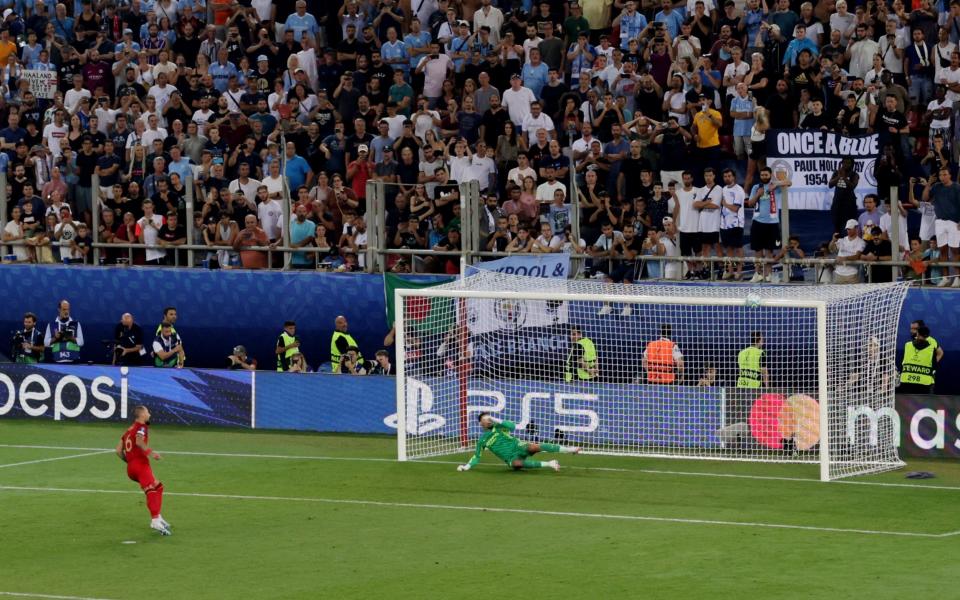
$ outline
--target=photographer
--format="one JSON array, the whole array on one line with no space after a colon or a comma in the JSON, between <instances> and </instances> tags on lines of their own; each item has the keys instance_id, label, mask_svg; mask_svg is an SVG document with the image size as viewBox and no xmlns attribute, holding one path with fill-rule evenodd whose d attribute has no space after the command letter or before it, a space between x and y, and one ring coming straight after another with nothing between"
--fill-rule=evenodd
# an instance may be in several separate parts
<instances>
[{"instance_id":1,"label":"photographer","mask_svg":"<svg viewBox=\"0 0 960 600\"><path fill-rule=\"evenodd\" d=\"M356 346L352 346L347 349L347 352L341 355L339 373L353 375L367 375L366 362L360 355L359 350Z\"/></svg>"},{"instance_id":2,"label":"photographer","mask_svg":"<svg viewBox=\"0 0 960 600\"><path fill-rule=\"evenodd\" d=\"M232 353L226 358L226 368L229 370L245 370L254 371L257 367L257 363L256 359L249 359L246 349L243 345L238 345L233 348Z\"/></svg>"},{"instance_id":3,"label":"photographer","mask_svg":"<svg viewBox=\"0 0 960 600\"><path fill-rule=\"evenodd\" d=\"M39 331L36 327L37 319L35 314L28 312L23 316L23 330L15 332L12 339L11 356L17 364L35 364L40 362L43 356L44 348L43 340Z\"/></svg>"},{"instance_id":4,"label":"photographer","mask_svg":"<svg viewBox=\"0 0 960 600\"><path fill-rule=\"evenodd\" d=\"M62 299L58 306L58 317L46 327L44 339L44 345L51 349L53 363L78 363L80 359L80 351L84 344L82 329L80 323L72 318L70 314L70 305L68 301Z\"/></svg>"},{"instance_id":5,"label":"photographer","mask_svg":"<svg viewBox=\"0 0 960 600\"><path fill-rule=\"evenodd\" d=\"M114 331L114 338L113 364L125 366L141 366L141 356L146 353L143 349L143 330L134 320L133 316L129 313L124 313Z\"/></svg>"}]
</instances>

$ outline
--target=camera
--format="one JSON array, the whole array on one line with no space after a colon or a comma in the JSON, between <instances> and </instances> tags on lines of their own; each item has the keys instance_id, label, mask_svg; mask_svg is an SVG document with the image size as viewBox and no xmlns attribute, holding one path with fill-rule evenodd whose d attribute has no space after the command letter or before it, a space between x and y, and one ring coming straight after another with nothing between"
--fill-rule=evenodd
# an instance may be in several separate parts
<instances>
[{"instance_id":1,"label":"camera","mask_svg":"<svg viewBox=\"0 0 960 600\"><path fill-rule=\"evenodd\" d=\"M21 331L13 331L12 334L10 356L15 362L23 353L23 345L26 340Z\"/></svg>"}]
</instances>

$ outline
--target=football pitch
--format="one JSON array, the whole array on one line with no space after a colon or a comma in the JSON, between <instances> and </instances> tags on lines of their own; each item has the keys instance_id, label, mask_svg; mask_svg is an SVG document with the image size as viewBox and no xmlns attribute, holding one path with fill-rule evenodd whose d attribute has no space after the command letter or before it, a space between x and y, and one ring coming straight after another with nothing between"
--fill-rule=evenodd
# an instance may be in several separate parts
<instances>
[{"instance_id":1,"label":"football pitch","mask_svg":"<svg viewBox=\"0 0 960 600\"><path fill-rule=\"evenodd\" d=\"M878 598L948 597L955 586L953 558L960 548L960 524L955 513L960 494L960 466L950 461L913 461L906 469L935 471L936 480L905 481L902 471L829 483L816 482L817 467L560 455L562 471L512 472L489 455L471 473L455 471L466 455L406 463L395 462L395 440L383 437L236 431L153 426L150 445L164 456L153 468L165 487L163 515L173 526L172 538L151 532L144 497L113 451L124 426L0 420L0 597L109 599L294 598L685 598Z\"/></svg>"}]
</instances>

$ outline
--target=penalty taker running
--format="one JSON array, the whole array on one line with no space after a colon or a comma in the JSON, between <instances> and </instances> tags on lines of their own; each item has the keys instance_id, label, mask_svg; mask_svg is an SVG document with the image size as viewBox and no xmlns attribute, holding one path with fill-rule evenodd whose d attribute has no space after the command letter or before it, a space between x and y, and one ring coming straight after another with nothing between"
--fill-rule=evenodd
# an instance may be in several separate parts
<instances>
[{"instance_id":1,"label":"penalty taker running","mask_svg":"<svg viewBox=\"0 0 960 600\"><path fill-rule=\"evenodd\" d=\"M467 463L457 467L458 471L467 471L478 464L484 449L488 449L495 455L515 470L525 469L535 469L547 467L559 472L560 466L557 460L543 461L533 460L531 456L542 451L557 453L567 453L576 454L580 452L581 448L548 443L524 442L511 435L517 428L516 424L510 421L497 419L487 413L481 413L478 417L481 426L487 431L478 439L475 454Z\"/></svg>"}]
</instances>

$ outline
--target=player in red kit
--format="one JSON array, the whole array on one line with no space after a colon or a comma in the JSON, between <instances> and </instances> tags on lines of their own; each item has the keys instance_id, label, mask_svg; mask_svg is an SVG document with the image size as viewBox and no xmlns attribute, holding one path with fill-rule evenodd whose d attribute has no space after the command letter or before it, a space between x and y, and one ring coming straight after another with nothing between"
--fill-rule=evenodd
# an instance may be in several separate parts
<instances>
[{"instance_id":1,"label":"player in red kit","mask_svg":"<svg viewBox=\"0 0 960 600\"><path fill-rule=\"evenodd\" d=\"M155 478L150 465L150 458L160 460L161 456L148 447L149 435L150 412L146 406L140 405L133 409L134 422L124 433L116 449L117 454L127 465L127 474L130 479L139 483L146 495L147 506L151 515L151 522L150 527L163 535L171 535L170 524L165 521L161 515L163 484Z\"/></svg>"}]
</instances>

